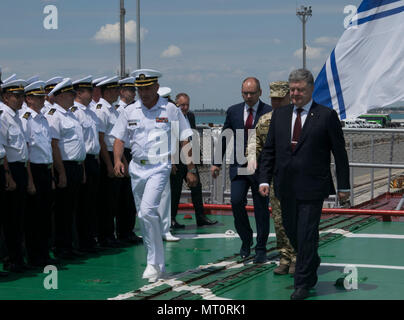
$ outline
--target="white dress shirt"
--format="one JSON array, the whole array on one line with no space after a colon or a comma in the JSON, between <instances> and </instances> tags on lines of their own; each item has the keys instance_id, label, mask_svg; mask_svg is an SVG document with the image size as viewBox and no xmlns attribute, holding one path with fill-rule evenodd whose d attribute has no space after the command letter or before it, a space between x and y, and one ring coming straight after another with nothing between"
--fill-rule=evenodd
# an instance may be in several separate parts
<instances>
[{"instance_id":1,"label":"white dress shirt","mask_svg":"<svg viewBox=\"0 0 404 320\"><path fill-rule=\"evenodd\" d=\"M28 162L28 149L27 142L28 140L23 130L19 114L7 105L3 105L3 111L0 116L0 127L1 133L5 139L4 144L5 149L8 162Z\"/></svg>"},{"instance_id":2,"label":"white dress shirt","mask_svg":"<svg viewBox=\"0 0 404 320\"><path fill-rule=\"evenodd\" d=\"M56 103L54 103L53 107L46 115L50 128L51 138L59 141L58 145L60 150L61 156L63 161L84 161L86 157L86 152L82 127L81 126L78 120L71 111L67 111Z\"/></svg>"},{"instance_id":3,"label":"white dress shirt","mask_svg":"<svg viewBox=\"0 0 404 320\"><path fill-rule=\"evenodd\" d=\"M51 142L50 129L48 122L44 115L42 113L38 113L34 110L28 107L27 106L26 112L20 115L21 120L23 129L28 139L29 161L36 164L50 164L53 162Z\"/></svg>"}]
</instances>

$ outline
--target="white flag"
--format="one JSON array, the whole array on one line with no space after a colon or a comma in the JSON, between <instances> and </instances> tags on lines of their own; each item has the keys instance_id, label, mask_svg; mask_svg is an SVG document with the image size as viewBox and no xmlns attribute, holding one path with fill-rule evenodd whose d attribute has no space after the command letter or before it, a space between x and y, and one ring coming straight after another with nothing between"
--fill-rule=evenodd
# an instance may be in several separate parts
<instances>
[{"instance_id":1,"label":"white flag","mask_svg":"<svg viewBox=\"0 0 404 320\"><path fill-rule=\"evenodd\" d=\"M352 19L349 26L339 40L316 80L313 97L316 102L336 110L341 119L353 118L366 113L369 109L387 106L404 100L404 0L364 0L358 9L357 13Z\"/></svg>"}]
</instances>

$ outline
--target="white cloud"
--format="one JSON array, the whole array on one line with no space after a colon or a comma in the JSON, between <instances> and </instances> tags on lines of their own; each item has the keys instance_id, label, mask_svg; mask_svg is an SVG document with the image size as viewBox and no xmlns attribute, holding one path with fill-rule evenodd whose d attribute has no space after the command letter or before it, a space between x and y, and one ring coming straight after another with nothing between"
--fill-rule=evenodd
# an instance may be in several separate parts
<instances>
[{"instance_id":1,"label":"white cloud","mask_svg":"<svg viewBox=\"0 0 404 320\"><path fill-rule=\"evenodd\" d=\"M317 38L313 41L317 44L322 45L330 45L335 46L337 43L339 39L336 37L330 37L324 36L322 37Z\"/></svg>"},{"instance_id":2,"label":"white cloud","mask_svg":"<svg viewBox=\"0 0 404 320\"><path fill-rule=\"evenodd\" d=\"M282 43L281 42L281 40L277 38L275 38L274 40L273 38L273 43L278 44Z\"/></svg>"},{"instance_id":3,"label":"white cloud","mask_svg":"<svg viewBox=\"0 0 404 320\"><path fill-rule=\"evenodd\" d=\"M162 52L160 56L163 58L168 58L180 56L182 53L181 49L178 47L174 45L170 45L167 49Z\"/></svg>"},{"instance_id":4,"label":"white cloud","mask_svg":"<svg viewBox=\"0 0 404 320\"><path fill-rule=\"evenodd\" d=\"M119 22L114 24L107 24L103 26L98 30L93 39L100 43L118 43L120 40L120 26ZM125 41L129 43L136 43L136 23L133 19L125 23ZM140 27L140 38L142 42L148 31L147 29Z\"/></svg>"},{"instance_id":5,"label":"white cloud","mask_svg":"<svg viewBox=\"0 0 404 320\"><path fill-rule=\"evenodd\" d=\"M317 59L324 58L324 48L321 48L311 47L307 45L306 54L307 59ZM303 53L303 49L301 48L294 52L294 56L298 58L301 58Z\"/></svg>"}]
</instances>

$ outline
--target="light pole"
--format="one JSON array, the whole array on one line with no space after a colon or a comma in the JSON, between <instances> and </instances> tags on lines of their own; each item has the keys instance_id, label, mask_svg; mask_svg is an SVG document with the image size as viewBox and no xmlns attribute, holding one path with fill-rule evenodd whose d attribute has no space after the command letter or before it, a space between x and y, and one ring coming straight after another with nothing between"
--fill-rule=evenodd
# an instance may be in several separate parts
<instances>
[{"instance_id":1,"label":"light pole","mask_svg":"<svg viewBox=\"0 0 404 320\"><path fill-rule=\"evenodd\" d=\"M305 29L308 18L312 16L312 10L310 5L307 9L307 7L301 6L301 10L297 10L296 14L301 21L302 21L303 31L303 68L306 69L306 36Z\"/></svg>"}]
</instances>

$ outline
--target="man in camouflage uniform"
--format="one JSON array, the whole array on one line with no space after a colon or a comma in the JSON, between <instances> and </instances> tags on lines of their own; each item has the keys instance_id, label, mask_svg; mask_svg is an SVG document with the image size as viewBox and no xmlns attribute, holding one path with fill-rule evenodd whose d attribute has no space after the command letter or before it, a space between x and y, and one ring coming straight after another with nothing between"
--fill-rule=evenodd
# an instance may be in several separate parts
<instances>
[{"instance_id":1,"label":"man in camouflage uniform","mask_svg":"<svg viewBox=\"0 0 404 320\"><path fill-rule=\"evenodd\" d=\"M270 201L272 209L272 216L274 221L277 243L277 247L281 255L279 266L274 271L274 273L279 275L290 274L294 274L296 259L296 254L286 234L282 223L282 219L280 201L275 197L272 184L270 190ZM261 116L256 126L256 133L251 135L249 138L248 147L248 169L254 172L257 167L257 160L265 144L267 136L272 115L272 111ZM271 104L274 109L286 105L290 104L289 85L287 81L278 81L270 83L270 92Z\"/></svg>"}]
</instances>

